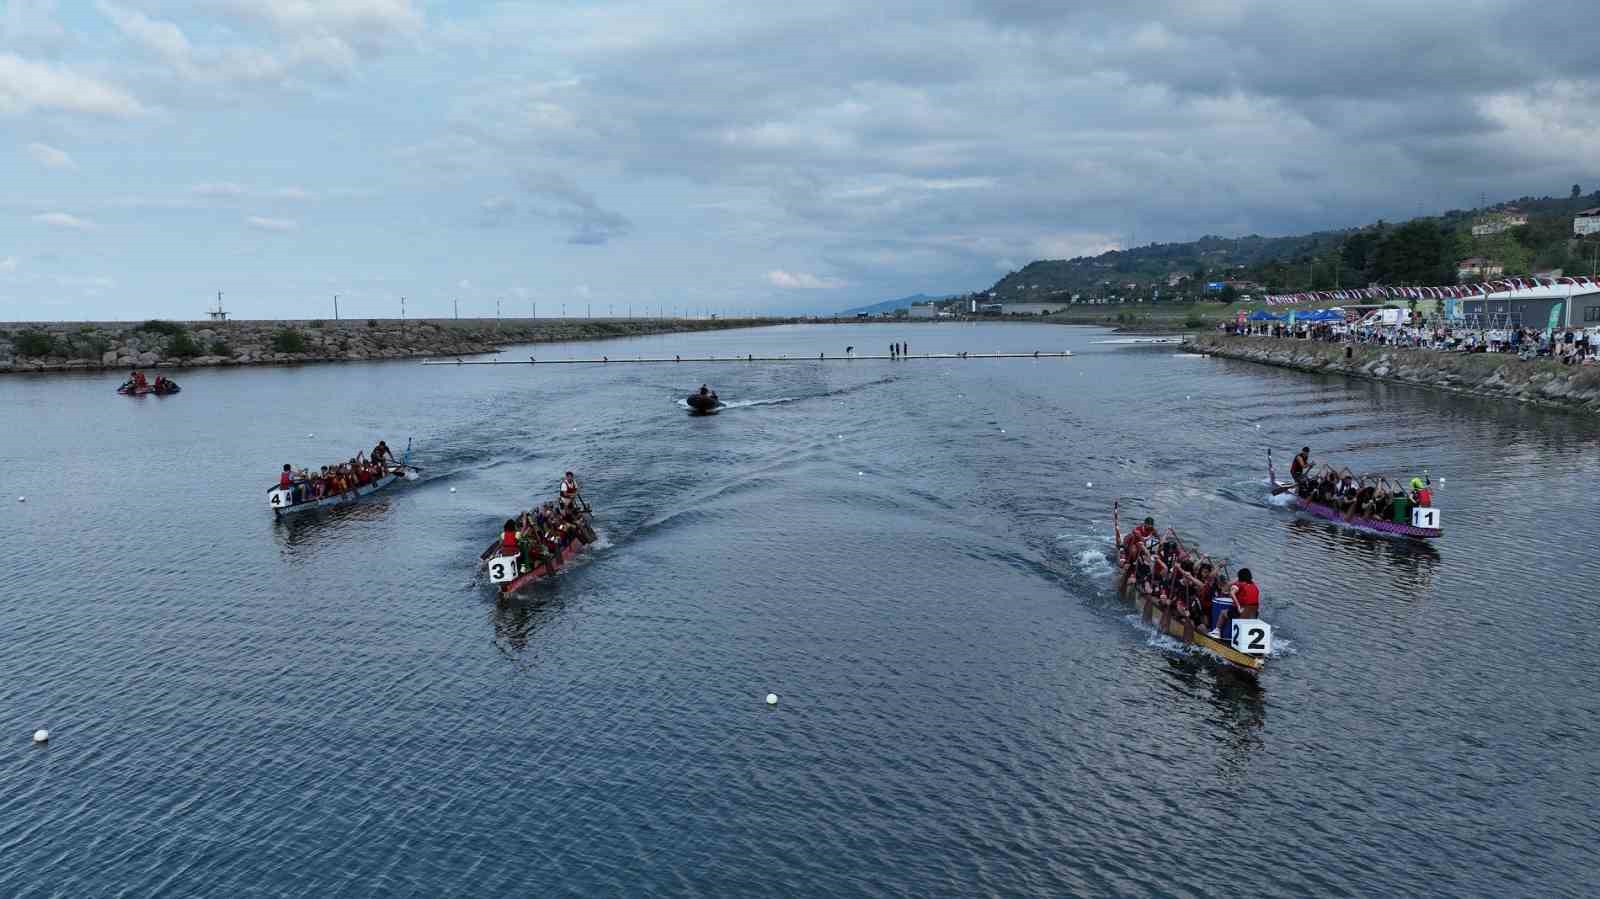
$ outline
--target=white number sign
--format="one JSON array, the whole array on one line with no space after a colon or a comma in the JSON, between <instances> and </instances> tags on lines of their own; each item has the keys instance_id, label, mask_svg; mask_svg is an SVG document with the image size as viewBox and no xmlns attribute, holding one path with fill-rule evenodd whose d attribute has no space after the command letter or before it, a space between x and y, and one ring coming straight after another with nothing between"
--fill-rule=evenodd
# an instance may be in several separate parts
<instances>
[{"instance_id":1,"label":"white number sign","mask_svg":"<svg viewBox=\"0 0 1600 899\"><path fill-rule=\"evenodd\" d=\"M488 567L491 583L506 583L514 580L519 576L518 559L514 556L495 556L489 560Z\"/></svg>"},{"instance_id":2,"label":"white number sign","mask_svg":"<svg viewBox=\"0 0 1600 899\"><path fill-rule=\"evenodd\" d=\"M1411 523L1413 527L1419 528L1438 529L1442 527L1441 516L1437 509L1429 507L1414 507L1411 511Z\"/></svg>"},{"instance_id":3,"label":"white number sign","mask_svg":"<svg viewBox=\"0 0 1600 899\"><path fill-rule=\"evenodd\" d=\"M269 492L269 504L272 509L282 509L293 505L293 491L279 488Z\"/></svg>"},{"instance_id":4,"label":"white number sign","mask_svg":"<svg viewBox=\"0 0 1600 899\"><path fill-rule=\"evenodd\" d=\"M1231 642L1234 649L1248 655L1268 655L1271 650L1271 627L1264 621L1257 619L1240 619L1232 622Z\"/></svg>"}]
</instances>

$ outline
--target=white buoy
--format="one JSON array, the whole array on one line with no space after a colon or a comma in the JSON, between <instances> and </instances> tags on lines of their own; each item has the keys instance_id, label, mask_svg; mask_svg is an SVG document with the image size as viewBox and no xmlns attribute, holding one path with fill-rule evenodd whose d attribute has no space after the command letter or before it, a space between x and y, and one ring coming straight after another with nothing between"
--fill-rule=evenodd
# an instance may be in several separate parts
<instances>
[{"instance_id":1,"label":"white buoy","mask_svg":"<svg viewBox=\"0 0 1600 899\"><path fill-rule=\"evenodd\" d=\"M1094 487L1092 482L1086 482L1086 487L1090 488Z\"/></svg>"},{"instance_id":2,"label":"white buoy","mask_svg":"<svg viewBox=\"0 0 1600 899\"><path fill-rule=\"evenodd\" d=\"M769 693L766 697L766 704L770 706L775 706L778 702L778 696L774 693Z\"/></svg>"},{"instance_id":3,"label":"white buoy","mask_svg":"<svg viewBox=\"0 0 1600 899\"><path fill-rule=\"evenodd\" d=\"M306 438L314 438L316 434L312 433L308 433Z\"/></svg>"},{"instance_id":4,"label":"white buoy","mask_svg":"<svg viewBox=\"0 0 1600 899\"><path fill-rule=\"evenodd\" d=\"M1440 482L1441 486L1445 485L1446 479L1443 477L1441 477Z\"/></svg>"},{"instance_id":5,"label":"white buoy","mask_svg":"<svg viewBox=\"0 0 1600 899\"><path fill-rule=\"evenodd\" d=\"M1255 425L1256 429L1261 429L1261 425L1259 423Z\"/></svg>"},{"instance_id":6,"label":"white buoy","mask_svg":"<svg viewBox=\"0 0 1600 899\"><path fill-rule=\"evenodd\" d=\"M22 503L26 502L26 496L20 496L17 498L17 502Z\"/></svg>"},{"instance_id":7,"label":"white buoy","mask_svg":"<svg viewBox=\"0 0 1600 899\"><path fill-rule=\"evenodd\" d=\"M1003 434L1006 433L1006 429L1002 428L999 430L1001 431L999 432Z\"/></svg>"},{"instance_id":8,"label":"white buoy","mask_svg":"<svg viewBox=\"0 0 1600 899\"><path fill-rule=\"evenodd\" d=\"M450 493L455 493L457 492L457 488L453 487L450 487L449 490Z\"/></svg>"},{"instance_id":9,"label":"white buoy","mask_svg":"<svg viewBox=\"0 0 1600 899\"><path fill-rule=\"evenodd\" d=\"M863 471L858 471L858 477L860 476L864 476L865 472Z\"/></svg>"},{"instance_id":10,"label":"white buoy","mask_svg":"<svg viewBox=\"0 0 1600 899\"><path fill-rule=\"evenodd\" d=\"M35 731L33 735L33 741L36 743L43 743L48 742L50 735L48 730L42 728Z\"/></svg>"}]
</instances>

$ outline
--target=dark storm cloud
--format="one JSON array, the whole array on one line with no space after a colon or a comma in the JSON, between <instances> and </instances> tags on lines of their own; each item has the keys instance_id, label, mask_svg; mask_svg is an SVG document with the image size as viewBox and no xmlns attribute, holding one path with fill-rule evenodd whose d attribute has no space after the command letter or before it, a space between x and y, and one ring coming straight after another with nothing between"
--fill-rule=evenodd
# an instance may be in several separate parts
<instances>
[{"instance_id":1,"label":"dark storm cloud","mask_svg":"<svg viewBox=\"0 0 1600 899\"><path fill-rule=\"evenodd\" d=\"M561 169L602 157L630 178L686 179L697 185L757 191L767 198L779 241L791 236L861 285L929 271L970 286L991 277L996 262L1112 242L1185 239L1210 230L1273 232L1354 224L1489 195L1558 192L1600 169L1591 141L1558 149L1519 129L1531 121L1580 132L1594 112L1588 100L1600 75L1599 20L1577 3L1291 3L1137 0L1087 10L1070 4L976 2L931 13L924 3L631 8L608 15L604 32L587 13L541 22L572 77L484 90L459 107L457 123L503 151ZM628 221L562 189L545 194L574 227L572 240L598 242L628 230Z\"/></svg>"}]
</instances>

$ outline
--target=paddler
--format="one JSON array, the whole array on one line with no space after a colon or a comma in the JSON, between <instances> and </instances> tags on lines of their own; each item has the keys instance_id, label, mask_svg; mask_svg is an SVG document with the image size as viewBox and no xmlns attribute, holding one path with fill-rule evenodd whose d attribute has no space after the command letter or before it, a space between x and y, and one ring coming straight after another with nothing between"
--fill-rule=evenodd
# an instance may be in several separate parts
<instances>
[{"instance_id":1,"label":"paddler","mask_svg":"<svg viewBox=\"0 0 1600 899\"><path fill-rule=\"evenodd\" d=\"M517 525L516 520L506 520L500 541L501 555L520 556L521 549L518 542Z\"/></svg>"},{"instance_id":2,"label":"paddler","mask_svg":"<svg viewBox=\"0 0 1600 899\"><path fill-rule=\"evenodd\" d=\"M391 451L384 440L380 440L369 455L370 460L374 463L380 466L380 470L387 471L389 465L393 464L394 458Z\"/></svg>"},{"instance_id":3,"label":"paddler","mask_svg":"<svg viewBox=\"0 0 1600 899\"><path fill-rule=\"evenodd\" d=\"M1302 447L1301 451L1293 458L1290 468L1291 477L1296 486L1300 488L1304 488L1305 480L1312 466L1309 447Z\"/></svg>"},{"instance_id":4,"label":"paddler","mask_svg":"<svg viewBox=\"0 0 1600 899\"><path fill-rule=\"evenodd\" d=\"M579 488L573 471L567 471L561 483L560 490L560 498L563 508L570 508L576 500Z\"/></svg>"},{"instance_id":5,"label":"paddler","mask_svg":"<svg viewBox=\"0 0 1600 899\"><path fill-rule=\"evenodd\" d=\"M1431 490L1423 478L1415 477L1410 481L1411 497L1417 507L1428 508L1432 506L1431 499Z\"/></svg>"},{"instance_id":6,"label":"paddler","mask_svg":"<svg viewBox=\"0 0 1600 899\"><path fill-rule=\"evenodd\" d=\"M1260 592L1253 580L1252 572L1247 568L1241 568L1234 583L1229 588L1229 593L1233 601L1232 607L1226 610L1223 614L1217 628L1211 631L1209 635L1214 639L1224 639L1223 634L1230 634L1233 620L1246 620L1258 618L1260 607Z\"/></svg>"}]
</instances>

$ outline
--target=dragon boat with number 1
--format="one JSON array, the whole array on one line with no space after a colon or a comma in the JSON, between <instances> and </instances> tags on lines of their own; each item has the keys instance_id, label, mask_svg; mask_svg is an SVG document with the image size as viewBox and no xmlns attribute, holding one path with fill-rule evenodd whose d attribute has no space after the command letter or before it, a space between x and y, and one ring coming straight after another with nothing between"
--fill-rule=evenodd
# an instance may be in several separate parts
<instances>
[{"instance_id":1,"label":"dragon boat with number 1","mask_svg":"<svg viewBox=\"0 0 1600 899\"><path fill-rule=\"evenodd\" d=\"M1295 483L1281 483L1276 480L1272 453L1270 447L1267 453L1269 482L1272 486L1274 495L1288 493L1292 496L1295 507L1313 516L1355 528L1391 535L1423 540L1437 539L1442 536L1442 514L1436 507L1411 505L1408 510L1402 508L1400 516L1409 511L1409 521L1348 514L1330 506L1299 495Z\"/></svg>"},{"instance_id":2,"label":"dragon boat with number 1","mask_svg":"<svg viewBox=\"0 0 1600 899\"><path fill-rule=\"evenodd\" d=\"M1119 504L1113 504L1114 553L1121 599L1132 603L1144 622L1150 624L1162 633L1185 644L1203 649L1220 659L1232 668L1254 675L1264 670L1271 647L1271 626L1258 619L1237 619L1232 622L1230 639L1213 637L1205 630L1194 625L1189 617L1177 613L1172 602L1161 596L1144 591L1123 555ZM1232 604L1228 598L1219 596L1212 600ZM1159 538L1151 537L1149 541L1159 542Z\"/></svg>"}]
</instances>

